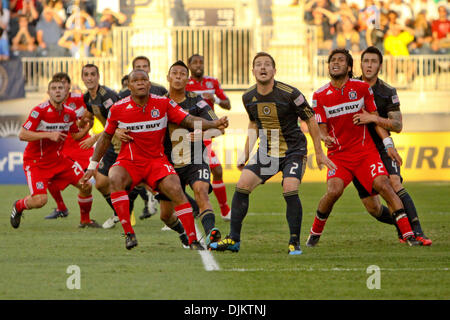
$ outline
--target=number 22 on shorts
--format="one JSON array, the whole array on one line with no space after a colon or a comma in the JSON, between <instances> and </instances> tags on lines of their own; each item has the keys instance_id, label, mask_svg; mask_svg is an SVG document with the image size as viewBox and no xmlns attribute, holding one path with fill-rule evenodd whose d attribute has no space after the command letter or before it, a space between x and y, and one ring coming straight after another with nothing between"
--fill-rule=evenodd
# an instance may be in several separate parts
<instances>
[{"instance_id":1,"label":"number 22 on shorts","mask_svg":"<svg viewBox=\"0 0 450 320\"><path fill-rule=\"evenodd\" d=\"M382 162L377 162L377 164L374 164L370 165L371 170L371 174L373 178L377 173L379 174L381 174L385 172L384 170L384 166ZM377 172L376 171L377 169Z\"/></svg>"}]
</instances>

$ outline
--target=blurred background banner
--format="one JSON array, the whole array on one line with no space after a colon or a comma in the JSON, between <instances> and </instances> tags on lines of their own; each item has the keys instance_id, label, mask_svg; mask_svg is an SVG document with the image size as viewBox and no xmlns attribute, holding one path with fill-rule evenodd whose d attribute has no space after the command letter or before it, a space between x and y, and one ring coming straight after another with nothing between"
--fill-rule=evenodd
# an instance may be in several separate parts
<instances>
[{"instance_id":1,"label":"blurred background banner","mask_svg":"<svg viewBox=\"0 0 450 320\"><path fill-rule=\"evenodd\" d=\"M0 61L0 101L22 98L26 97L25 96L25 86L22 69L22 61L18 58L14 58L9 60L4 61Z\"/></svg>"}]
</instances>

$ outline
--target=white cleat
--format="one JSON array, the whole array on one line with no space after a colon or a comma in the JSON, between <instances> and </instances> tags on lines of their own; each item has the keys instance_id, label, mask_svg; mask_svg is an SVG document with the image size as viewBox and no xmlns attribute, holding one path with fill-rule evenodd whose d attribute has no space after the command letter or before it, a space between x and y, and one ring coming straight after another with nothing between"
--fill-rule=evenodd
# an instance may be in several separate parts
<instances>
[{"instance_id":1,"label":"white cleat","mask_svg":"<svg viewBox=\"0 0 450 320\"><path fill-rule=\"evenodd\" d=\"M157 213L158 207L158 202L154 195L150 192L148 192L149 194L148 209L150 214L153 215Z\"/></svg>"},{"instance_id":2,"label":"white cleat","mask_svg":"<svg viewBox=\"0 0 450 320\"><path fill-rule=\"evenodd\" d=\"M103 223L102 227L105 229L109 229L114 228L116 223L119 222L119 218L117 216L113 215L113 216L109 218Z\"/></svg>"},{"instance_id":3,"label":"white cleat","mask_svg":"<svg viewBox=\"0 0 450 320\"><path fill-rule=\"evenodd\" d=\"M231 208L229 212L228 210L228 213L224 216L222 216L222 219L227 222L231 221Z\"/></svg>"},{"instance_id":4,"label":"white cleat","mask_svg":"<svg viewBox=\"0 0 450 320\"><path fill-rule=\"evenodd\" d=\"M165 226L161 228L161 231L164 231L173 230L167 226L167 225L163 225Z\"/></svg>"}]
</instances>

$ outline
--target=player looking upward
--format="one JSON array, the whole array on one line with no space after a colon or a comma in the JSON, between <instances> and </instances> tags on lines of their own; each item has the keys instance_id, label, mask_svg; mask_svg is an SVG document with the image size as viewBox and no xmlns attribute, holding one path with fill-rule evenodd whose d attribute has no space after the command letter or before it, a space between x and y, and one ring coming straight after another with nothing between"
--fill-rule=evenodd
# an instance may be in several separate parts
<instances>
[{"instance_id":1,"label":"player looking upward","mask_svg":"<svg viewBox=\"0 0 450 320\"><path fill-rule=\"evenodd\" d=\"M281 171L283 175L282 185L283 189L283 196L286 203L286 217L289 228L288 254L293 255L303 254L300 247L300 236L303 210L298 191L306 167L307 143L306 138L298 124L298 117L306 122L313 141L317 164L321 170L323 164L332 169L335 165L327 158L322 150L319 129L312 110L301 91L291 86L275 80L276 68L274 59L268 53L260 52L254 57L252 71L257 83L245 92L242 99L249 118L249 135L246 141L243 161L238 163L238 168L242 171L232 201L230 229L230 233L225 239L210 244L211 249L222 251L226 250L239 251L240 247L242 225L249 206L249 195L258 185L263 184L277 173ZM253 158L248 161L256 139L250 139L251 133L253 137L259 136L260 142L259 147Z\"/></svg>"},{"instance_id":2,"label":"player looking upward","mask_svg":"<svg viewBox=\"0 0 450 320\"><path fill-rule=\"evenodd\" d=\"M231 108L230 101L222 89L218 80L210 76L204 75L204 57L198 54L195 54L188 58L188 64L191 74L187 85L186 86L186 91L192 91L201 96L210 106L214 111L214 104L218 104L222 108L229 111ZM212 141L208 139L204 141L205 145L208 149L209 161L209 165L213 176L212 185L214 193L218 201L222 217L225 221L230 221L230 209L227 203L227 198L226 187L223 181L223 169L214 151L211 147Z\"/></svg>"},{"instance_id":3,"label":"player looking upward","mask_svg":"<svg viewBox=\"0 0 450 320\"><path fill-rule=\"evenodd\" d=\"M336 169L329 169L327 175L327 191L319 202L315 218L306 245L310 247L316 246L323 231L326 222L336 201L340 198L346 186L356 177L367 191L372 194L376 191L385 199L393 211L392 215L401 231L402 237L409 245L414 246L422 244L415 239L401 201L392 188L382 161L373 141L368 132L367 126L352 123L355 114L362 113L364 108L369 113L376 114L377 109L375 104L372 90L368 84L353 78L353 59L347 49L334 49L328 57L328 67L331 81L313 93L313 105L325 145L328 147L328 156L336 165ZM401 159L392 145L386 145L388 156L400 165ZM377 125L375 129L382 139L388 137L388 131Z\"/></svg>"},{"instance_id":4,"label":"player looking upward","mask_svg":"<svg viewBox=\"0 0 450 320\"><path fill-rule=\"evenodd\" d=\"M370 85L373 91L378 113L378 116L364 111L354 115L353 120L355 125L367 125L369 132L375 143L377 149L389 175L390 183L402 202L410 223L415 235L416 239L426 246L432 245L432 241L426 237L422 229L414 203L411 197L402 184L402 179L399 165L387 155L386 149L382 139L378 135L375 130L376 125L380 126L389 131L400 133L402 129L402 115L400 109L400 103L396 89L392 87L378 77L379 72L382 66L383 57L378 48L372 46L363 51L361 55L361 65L362 75L359 79L364 81ZM353 182L358 192L362 202L370 214L377 218L379 221L394 225L394 222L387 207L381 204L379 197L376 195L370 195L355 177ZM392 138L387 137L386 140L389 144L393 144ZM400 242L404 241L400 235Z\"/></svg>"},{"instance_id":5,"label":"player looking upward","mask_svg":"<svg viewBox=\"0 0 450 320\"><path fill-rule=\"evenodd\" d=\"M28 142L24 152L23 161L23 166L31 194L17 201L13 205L10 221L13 228L19 228L23 211L43 207L47 202L47 190L49 182L63 191L70 183L79 190L78 201L80 208L80 226L92 223L90 212L92 205L91 185L88 181L81 185L80 180L83 176L83 170L80 165L67 157L62 151L65 139L69 133L75 141L83 138L91 127L87 124L80 131L76 123L77 119L76 113L63 104L67 94L66 88L60 80L52 79L48 85L49 100L33 108L19 133L19 139Z\"/></svg>"},{"instance_id":6,"label":"player looking upward","mask_svg":"<svg viewBox=\"0 0 450 320\"><path fill-rule=\"evenodd\" d=\"M131 190L137 185L144 182L153 190L161 192L171 200L176 214L186 231L191 249L200 250L204 249L197 240L192 208L182 190L179 178L174 169L164 154L163 141L166 130L167 123L173 122L188 128L194 128L194 121L201 121L203 130L214 128L225 129L228 125L228 121L225 117L214 121L208 121L190 115L186 112L171 99L149 94L150 82L147 72L141 70L133 70L129 76L129 88L132 95L114 104L109 113L105 129L96 145L89 167L82 180L87 182L93 174L100 160L105 153L117 128L129 130L130 142L122 142L120 151L116 161L109 171L109 176L111 184L111 199L126 235L125 245L127 249L131 249L137 245L137 239L130 222L129 200L127 190Z\"/></svg>"}]
</instances>

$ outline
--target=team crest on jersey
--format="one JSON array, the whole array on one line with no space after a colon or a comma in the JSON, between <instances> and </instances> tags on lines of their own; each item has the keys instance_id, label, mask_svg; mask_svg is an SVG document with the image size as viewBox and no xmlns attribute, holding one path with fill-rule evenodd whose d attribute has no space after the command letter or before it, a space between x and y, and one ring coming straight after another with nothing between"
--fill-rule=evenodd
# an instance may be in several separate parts
<instances>
[{"instance_id":1,"label":"team crest on jersey","mask_svg":"<svg viewBox=\"0 0 450 320\"><path fill-rule=\"evenodd\" d=\"M38 182L36 183L36 187L39 191L40 190L44 189L44 183L42 182Z\"/></svg>"},{"instance_id":2,"label":"team crest on jersey","mask_svg":"<svg viewBox=\"0 0 450 320\"><path fill-rule=\"evenodd\" d=\"M329 170L328 173L328 177L335 175L336 171L335 169L331 169L333 170Z\"/></svg>"},{"instance_id":3,"label":"team crest on jersey","mask_svg":"<svg viewBox=\"0 0 450 320\"><path fill-rule=\"evenodd\" d=\"M70 115L66 114L65 114L63 118L63 121L67 123L67 121L68 123L70 119Z\"/></svg>"},{"instance_id":4,"label":"team crest on jersey","mask_svg":"<svg viewBox=\"0 0 450 320\"><path fill-rule=\"evenodd\" d=\"M152 109L151 112L151 117L154 118L158 118L160 115L160 113L158 109Z\"/></svg>"},{"instance_id":5,"label":"team crest on jersey","mask_svg":"<svg viewBox=\"0 0 450 320\"><path fill-rule=\"evenodd\" d=\"M349 99L351 100L355 100L357 99L357 95L356 91L353 91L353 90L349 92Z\"/></svg>"},{"instance_id":6,"label":"team crest on jersey","mask_svg":"<svg viewBox=\"0 0 450 320\"><path fill-rule=\"evenodd\" d=\"M210 89L214 88L214 87L213 83L208 81L208 82L205 83L206 87Z\"/></svg>"},{"instance_id":7,"label":"team crest on jersey","mask_svg":"<svg viewBox=\"0 0 450 320\"><path fill-rule=\"evenodd\" d=\"M264 106L262 111L264 111L262 112L266 115L269 115L271 111L270 107L268 106Z\"/></svg>"}]
</instances>

